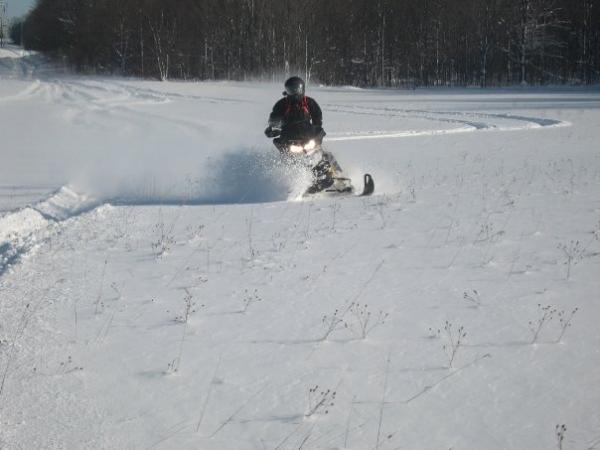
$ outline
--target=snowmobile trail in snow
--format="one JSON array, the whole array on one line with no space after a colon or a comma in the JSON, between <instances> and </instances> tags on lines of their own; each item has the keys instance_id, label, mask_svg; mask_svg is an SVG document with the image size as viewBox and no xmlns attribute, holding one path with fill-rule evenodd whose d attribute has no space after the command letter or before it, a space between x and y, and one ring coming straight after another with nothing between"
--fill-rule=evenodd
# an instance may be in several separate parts
<instances>
[{"instance_id":1,"label":"snowmobile trail in snow","mask_svg":"<svg viewBox=\"0 0 600 450\"><path fill-rule=\"evenodd\" d=\"M15 94L0 97L0 103L8 103L18 101L22 101L30 99L36 96L40 92L41 88L40 89L41 84L39 80L35 80L29 84L26 88L19 92Z\"/></svg>"},{"instance_id":2,"label":"snowmobile trail in snow","mask_svg":"<svg viewBox=\"0 0 600 450\"><path fill-rule=\"evenodd\" d=\"M555 119L534 117L505 113L494 113L470 111L444 111L409 109L405 109L393 107L355 106L349 107L342 105L331 104L326 105L331 112L371 116L382 116L390 118L411 118L429 121L460 125L454 128L414 130L377 131L334 132L329 135L328 141L333 142L360 140L434 136L478 132L489 132L498 131L502 132L541 129L572 126L570 122Z\"/></svg>"}]
</instances>

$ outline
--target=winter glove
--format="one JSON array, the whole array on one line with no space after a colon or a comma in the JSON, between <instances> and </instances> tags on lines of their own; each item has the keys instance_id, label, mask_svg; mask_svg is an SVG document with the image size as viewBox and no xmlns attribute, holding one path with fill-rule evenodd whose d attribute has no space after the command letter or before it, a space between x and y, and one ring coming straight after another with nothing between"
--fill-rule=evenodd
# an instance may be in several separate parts
<instances>
[{"instance_id":1,"label":"winter glove","mask_svg":"<svg viewBox=\"0 0 600 450\"><path fill-rule=\"evenodd\" d=\"M275 130L271 127L269 127L265 129L264 134L265 132L266 137L270 138L274 138L279 136L280 135L280 131L279 130Z\"/></svg>"}]
</instances>

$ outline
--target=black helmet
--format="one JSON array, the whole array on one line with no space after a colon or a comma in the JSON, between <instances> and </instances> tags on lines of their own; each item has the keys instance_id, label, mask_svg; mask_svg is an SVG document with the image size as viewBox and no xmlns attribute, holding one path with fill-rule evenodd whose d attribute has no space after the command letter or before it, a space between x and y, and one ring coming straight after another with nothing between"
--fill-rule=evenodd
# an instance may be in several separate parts
<instances>
[{"instance_id":1,"label":"black helmet","mask_svg":"<svg viewBox=\"0 0 600 450\"><path fill-rule=\"evenodd\" d=\"M285 83L285 94L289 96L303 96L305 93L305 85L304 81L300 78L295 76L288 79Z\"/></svg>"}]
</instances>

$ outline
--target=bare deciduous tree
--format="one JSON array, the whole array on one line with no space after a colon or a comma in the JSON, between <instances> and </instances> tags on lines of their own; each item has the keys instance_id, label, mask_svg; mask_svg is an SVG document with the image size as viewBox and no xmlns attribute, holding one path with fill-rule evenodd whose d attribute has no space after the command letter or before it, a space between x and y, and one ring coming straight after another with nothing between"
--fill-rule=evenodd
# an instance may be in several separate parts
<instances>
[{"instance_id":1,"label":"bare deciduous tree","mask_svg":"<svg viewBox=\"0 0 600 450\"><path fill-rule=\"evenodd\" d=\"M404 87L430 86L505 85L517 82L532 84L555 83L600 83L600 6L596 0L330 0L323 2L316 0L180 0L174 3L155 0L39 0L24 22L26 47L66 57L76 69L112 72L158 78L235 79L262 78L271 80L294 73L328 84Z\"/></svg>"}]
</instances>

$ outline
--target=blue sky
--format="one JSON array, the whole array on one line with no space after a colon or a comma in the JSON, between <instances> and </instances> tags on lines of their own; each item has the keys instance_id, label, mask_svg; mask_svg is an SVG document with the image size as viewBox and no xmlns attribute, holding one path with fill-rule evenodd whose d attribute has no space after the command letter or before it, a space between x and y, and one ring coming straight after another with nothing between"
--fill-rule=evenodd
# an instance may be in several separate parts
<instances>
[{"instance_id":1,"label":"blue sky","mask_svg":"<svg viewBox=\"0 0 600 450\"><path fill-rule=\"evenodd\" d=\"M16 17L24 15L30 7L32 7L35 1L36 0L4 0L7 4L8 8L8 17Z\"/></svg>"}]
</instances>

